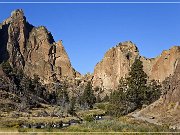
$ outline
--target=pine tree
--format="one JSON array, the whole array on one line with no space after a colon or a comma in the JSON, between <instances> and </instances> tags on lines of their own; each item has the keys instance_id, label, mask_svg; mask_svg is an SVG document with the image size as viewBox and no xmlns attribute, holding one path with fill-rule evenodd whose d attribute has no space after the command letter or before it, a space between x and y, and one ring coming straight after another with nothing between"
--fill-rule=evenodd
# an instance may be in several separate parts
<instances>
[{"instance_id":1,"label":"pine tree","mask_svg":"<svg viewBox=\"0 0 180 135\"><path fill-rule=\"evenodd\" d=\"M85 106L87 105L90 109L92 109L94 104L95 104L96 100L93 89L92 88L91 82L88 82L85 88L84 92L82 96L83 100L82 98L83 102L84 100Z\"/></svg>"},{"instance_id":2,"label":"pine tree","mask_svg":"<svg viewBox=\"0 0 180 135\"><path fill-rule=\"evenodd\" d=\"M118 116L120 116L126 114L126 108L127 110L126 103L127 103L126 100L127 83L126 79L122 78L121 78L119 82L118 88L111 93L110 96L110 103L108 107L108 110L107 111L109 115Z\"/></svg>"},{"instance_id":3,"label":"pine tree","mask_svg":"<svg viewBox=\"0 0 180 135\"><path fill-rule=\"evenodd\" d=\"M160 84L158 84L158 82L154 80L151 80L148 85L148 88L146 92L145 103L148 105L159 99L161 95L161 90L162 88Z\"/></svg>"},{"instance_id":4,"label":"pine tree","mask_svg":"<svg viewBox=\"0 0 180 135\"><path fill-rule=\"evenodd\" d=\"M143 66L142 62L138 59L137 58L131 67L131 72L130 70L129 74L128 78L121 78L119 82L119 84L117 90L116 90L110 94L110 101L107 112L111 115L116 116L125 115L133 111L138 108L141 108L143 104L149 104L153 102L159 98L161 94L161 86L154 80L152 80L148 85L147 82L147 76L145 72L143 70Z\"/></svg>"},{"instance_id":5,"label":"pine tree","mask_svg":"<svg viewBox=\"0 0 180 135\"><path fill-rule=\"evenodd\" d=\"M129 73L129 77L127 79L128 86L127 97L129 101L135 103L138 108L141 107L142 107L144 101L146 94L145 96L147 89L147 75L143 70L143 66L142 61L139 60L141 59L135 59L135 61L132 65L131 67L131 71Z\"/></svg>"},{"instance_id":6,"label":"pine tree","mask_svg":"<svg viewBox=\"0 0 180 135\"><path fill-rule=\"evenodd\" d=\"M75 115L75 107L76 101L76 97L72 97L70 101L70 106L68 110L68 113L73 116Z\"/></svg>"}]
</instances>

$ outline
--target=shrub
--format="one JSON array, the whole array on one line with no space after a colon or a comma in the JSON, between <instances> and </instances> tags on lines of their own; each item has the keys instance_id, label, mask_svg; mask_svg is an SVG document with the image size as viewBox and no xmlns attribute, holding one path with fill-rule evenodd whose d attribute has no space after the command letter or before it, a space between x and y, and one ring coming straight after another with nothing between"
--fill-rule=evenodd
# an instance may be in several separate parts
<instances>
[{"instance_id":1,"label":"shrub","mask_svg":"<svg viewBox=\"0 0 180 135\"><path fill-rule=\"evenodd\" d=\"M18 128L18 132L27 132L27 129L23 128Z\"/></svg>"},{"instance_id":2,"label":"shrub","mask_svg":"<svg viewBox=\"0 0 180 135\"><path fill-rule=\"evenodd\" d=\"M91 122L95 120L94 119L93 115L88 115L84 116L83 120L84 118L84 122L85 121Z\"/></svg>"},{"instance_id":3,"label":"shrub","mask_svg":"<svg viewBox=\"0 0 180 135\"><path fill-rule=\"evenodd\" d=\"M97 108L102 110L106 110L106 108L108 104L107 102L105 103L97 103L96 106Z\"/></svg>"}]
</instances>

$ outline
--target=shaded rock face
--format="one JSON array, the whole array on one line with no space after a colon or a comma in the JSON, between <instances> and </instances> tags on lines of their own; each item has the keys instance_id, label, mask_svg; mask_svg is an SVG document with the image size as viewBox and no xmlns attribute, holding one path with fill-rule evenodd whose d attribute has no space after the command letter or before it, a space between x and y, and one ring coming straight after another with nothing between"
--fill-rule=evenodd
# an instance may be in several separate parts
<instances>
[{"instance_id":1,"label":"shaded rock face","mask_svg":"<svg viewBox=\"0 0 180 135\"><path fill-rule=\"evenodd\" d=\"M74 70L72 66L68 56L63 46L61 41L56 43L53 38L50 32L46 28L42 26L38 27L35 27L27 22L22 10L16 10L11 13L11 17L5 20L0 26L0 53L2 57L0 59L0 63L8 60L13 68L17 68L23 70L25 74L29 75L32 78L34 74L39 75L40 79L45 83L49 83L57 79L60 79L64 77L69 78L74 78L80 74Z\"/></svg>"},{"instance_id":2,"label":"shaded rock face","mask_svg":"<svg viewBox=\"0 0 180 135\"><path fill-rule=\"evenodd\" d=\"M9 58L9 54L7 49L8 35L8 30L9 24L3 24L5 25L0 25L0 49L1 47L0 52L1 57L0 58L0 63L2 63L2 61L10 59Z\"/></svg>"},{"instance_id":3,"label":"shaded rock face","mask_svg":"<svg viewBox=\"0 0 180 135\"><path fill-rule=\"evenodd\" d=\"M150 80L154 79L160 81L160 82L164 81L167 76L173 75L177 64L177 61L180 57L180 47L177 46L173 47L169 50L163 51L161 55L155 58L150 59L140 56L137 47L130 40L126 42L121 43L115 47L112 48L108 51L106 53L102 61L97 64L94 70L93 86L96 87L100 87L104 89L107 89L105 93L110 93L110 89L114 89L118 86L119 80L121 77L125 77L127 76L131 66L136 58L141 58L139 59L143 62L143 66L144 70L147 74Z\"/></svg>"},{"instance_id":4,"label":"shaded rock face","mask_svg":"<svg viewBox=\"0 0 180 135\"><path fill-rule=\"evenodd\" d=\"M164 84L164 89L165 89L163 98L166 105L167 104L172 103L176 104L180 106L180 97L179 99L180 95L180 59L178 59L176 64L176 68L174 74L174 75L168 78L163 82Z\"/></svg>"}]
</instances>

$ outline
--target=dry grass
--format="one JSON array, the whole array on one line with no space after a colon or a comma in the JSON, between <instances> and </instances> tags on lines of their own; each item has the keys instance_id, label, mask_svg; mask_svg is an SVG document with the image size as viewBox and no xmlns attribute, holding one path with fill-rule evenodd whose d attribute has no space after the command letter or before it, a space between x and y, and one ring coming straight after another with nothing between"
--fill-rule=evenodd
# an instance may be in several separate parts
<instances>
[{"instance_id":1,"label":"dry grass","mask_svg":"<svg viewBox=\"0 0 180 135\"><path fill-rule=\"evenodd\" d=\"M77 112L77 115L81 117L83 117L89 115L104 115L105 113L105 111L100 109L92 109L94 110L89 110L81 111Z\"/></svg>"},{"instance_id":2,"label":"dry grass","mask_svg":"<svg viewBox=\"0 0 180 135\"><path fill-rule=\"evenodd\" d=\"M90 132L94 135L98 134L102 134L102 133L107 135L110 134L123 134L125 135L129 133L127 132L141 132L141 134L150 134L147 132L171 132L174 130L169 130L167 127L159 126L152 124L146 123L148 122L138 121L133 119L129 117L121 117L119 118L110 118L100 121L86 122L82 124L78 125L74 125L66 128L56 129L49 128L43 129L19 129L18 127L6 128L2 128L1 127L0 132L20 132L22 135L24 131L26 134L26 135L31 133L29 132L42 132L40 133L32 133L35 135L39 135L39 134L43 135L50 134L56 135L61 134L74 134L72 135L78 134L76 135L83 134L90 134ZM41 122L45 120L41 118L34 119L36 118L29 120L38 122L41 121ZM55 119L47 118L45 121L55 121L58 119ZM8 119L11 120L13 119ZM117 133L112 133L115 132Z\"/></svg>"}]
</instances>

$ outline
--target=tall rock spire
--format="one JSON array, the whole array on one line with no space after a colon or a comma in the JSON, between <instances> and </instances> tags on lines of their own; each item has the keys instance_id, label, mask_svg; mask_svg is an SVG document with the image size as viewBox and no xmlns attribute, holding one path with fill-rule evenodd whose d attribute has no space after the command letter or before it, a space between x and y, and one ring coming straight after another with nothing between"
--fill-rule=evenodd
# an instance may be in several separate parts
<instances>
[{"instance_id":1,"label":"tall rock spire","mask_svg":"<svg viewBox=\"0 0 180 135\"><path fill-rule=\"evenodd\" d=\"M76 72L72 66L68 56L61 42L55 43L53 37L49 31L43 26L35 27L27 22L23 10L17 9L11 13L11 16L2 23L0 29L0 53L4 55L0 58L0 62L7 61L7 59L13 68L22 69L24 73L31 77L35 74L39 76L42 82L46 83L50 83L54 81L54 79L60 79L64 77L75 78L78 72Z\"/></svg>"}]
</instances>

